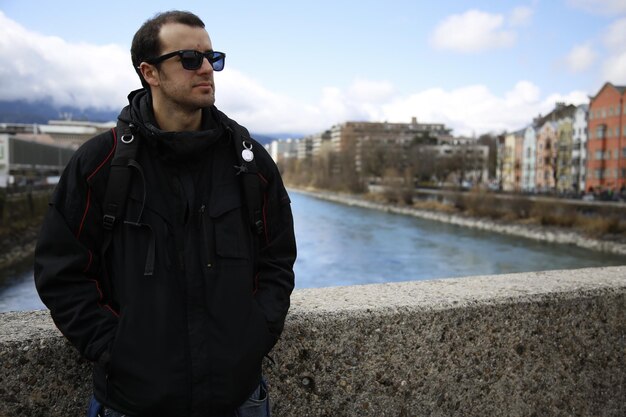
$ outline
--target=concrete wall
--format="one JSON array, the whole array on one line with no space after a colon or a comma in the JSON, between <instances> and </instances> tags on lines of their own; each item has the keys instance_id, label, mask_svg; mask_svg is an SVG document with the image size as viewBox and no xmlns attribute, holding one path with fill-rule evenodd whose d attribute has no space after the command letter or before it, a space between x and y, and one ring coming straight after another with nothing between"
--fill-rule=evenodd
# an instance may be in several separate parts
<instances>
[{"instance_id":1,"label":"concrete wall","mask_svg":"<svg viewBox=\"0 0 626 417\"><path fill-rule=\"evenodd\" d=\"M276 364L267 366L275 417L340 416L626 416L626 267L618 267L476 277L444 280L302 290L296 291L283 337L272 354ZM0 416L83 416L89 393L89 365L80 360L56 330L45 312L0 314Z\"/></svg>"}]
</instances>

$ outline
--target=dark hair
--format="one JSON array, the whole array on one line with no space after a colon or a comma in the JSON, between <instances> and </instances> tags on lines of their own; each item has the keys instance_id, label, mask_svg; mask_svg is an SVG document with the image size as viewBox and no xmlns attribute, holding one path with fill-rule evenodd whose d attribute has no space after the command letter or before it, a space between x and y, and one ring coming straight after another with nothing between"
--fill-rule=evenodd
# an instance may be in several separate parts
<instances>
[{"instance_id":1,"label":"dark hair","mask_svg":"<svg viewBox=\"0 0 626 417\"><path fill-rule=\"evenodd\" d=\"M138 67L145 60L159 55L161 51L161 46L159 36L162 25L169 23L178 23L194 27L199 27L204 28L205 24L200 18L191 12L185 11L172 10L170 11L159 13L152 18L143 23L143 24L135 34L132 41L131 50L131 57L133 66L140 78L142 84L145 88L149 87L143 78Z\"/></svg>"}]
</instances>

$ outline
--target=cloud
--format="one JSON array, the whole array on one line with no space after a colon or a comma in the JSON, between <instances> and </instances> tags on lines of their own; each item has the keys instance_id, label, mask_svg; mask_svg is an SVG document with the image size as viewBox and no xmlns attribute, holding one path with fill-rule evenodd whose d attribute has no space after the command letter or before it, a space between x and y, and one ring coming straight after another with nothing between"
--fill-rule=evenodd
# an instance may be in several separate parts
<instances>
[{"instance_id":1,"label":"cloud","mask_svg":"<svg viewBox=\"0 0 626 417\"><path fill-rule=\"evenodd\" d=\"M619 84L623 85L626 84L626 52L621 52L623 53L614 55L607 59L605 63L603 72L605 79L615 84Z\"/></svg>"},{"instance_id":2,"label":"cloud","mask_svg":"<svg viewBox=\"0 0 626 417\"><path fill-rule=\"evenodd\" d=\"M486 85L473 85L451 90L436 88L411 93L403 91L388 80L373 80L358 76L347 86L328 85L321 90L318 100L306 102L286 94L269 90L254 78L229 66L225 71L215 74L217 103L221 110L256 133L291 133L308 134L322 131L347 120L410 122L412 117L417 117L420 122L444 123L454 129L455 134L476 134L516 129L525 126L540 112L545 114L553 107L555 101L585 100L588 96L582 92L543 95L536 85L528 81L520 81L502 95L494 94ZM140 86L139 81L131 67L129 53L117 45L91 45L83 43L70 43L58 38L30 32L6 17L0 11L0 99L38 99L50 97L57 103L112 109L118 109L125 105L127 92ZM616 26L607 32L605 42L618 48L622 26Z\"/></svg>"},{"instance_id":3,"label":"cloud","mask_svg":"<svg viewBox=\"0 0 626 417\"><path fill-rule=\"evenodd\" d=\"M604 43L607 48L611 50L622 50L626 49L626 18L621 18L612 23L610 27L607 30L603 38Z\"/></svg>"},{"instance_id":4,"label":"cloud","mask_svg":"<svg viewBox=\"0 0 626 417\"><path fill-rule=\"evenodd\" d=\"M395 100L383 107L385 118L395 122L408 122L412 116L416 116L420 122L442 122L454 129L454 134L467 135L495 132L509 131L525 127L540 113L545 114L551 110L557 101L563 101L574 104L588 103L587 93L580 91L575 91L565 95L553 94L543 98L540 89L530 81L520 81L501 97L494 94L485 85L474 85L448 91L441 89L431 89Z\"/></svg>"},{"instance_id":5,"label":"cloud","mask_svg":"<svg viewBox=\"0 0 626 417\"><path fill-rule=\"evenodd\" d=\"M36 99L52 98L56 104L72 104L83 108L91 106L102 108L118 107L125 102L128 91L139 86L139 80L132 69L129 52L116 45L92 45L81 43L75 44L69 43L57 37L45 36L31 32L8 18L0 10L0 99L6 100L19 99Z\"/></svg>"},{"instance_id":6,"label":"cloud","mask_svg":"<svg viewBox=\"0 0 626 417\"><path fill-rule=\"evenodd\" d=\"M491 49L504 48L512 46L516 40L516 33L510 30L504 28L505 20L504 16L496 14L492 14L476 10L471 10L462 14L449 16L445 19L437 26L432 35L430 41L432 46L438 49L446 49L466 53L470 53L479 52Z\"/></svg>"},{"instance_id":7,"label":"cloud","mask_svg":"<svg viewBox=\"0 0 626 417\"><path fill-rule=\"evenodd\" d=\"M605 33L603 38L603 42L608 52L608 56L604 63L602 72L605 79L614 83L621 84L626 84L626 18L621 18L611 24Z\"/></svg>"},{"instance_id":8,"label":"cloud","mask_svg":"<svg viewBox=\"0 0 626 417\"><path fill-rule=\"evenodd\" d=\"M322 129L320 124L328 121L317 107L308 105L286 95L270 91L248 76L235 69L230 68L215 75L216 91L216 105L232 118L243 124L256 133L314 132Z\"/></svg>"},{"instance_id":9,"label":"cloud","mask_svg":"<svg viewBox=\"0 0 626 417\"><path fill-rule=\"evenodd\" d=\"M511 12L509 20L511 26L524 26L529 24L532 19L533 13L534 15L534 11L531 7L521 6L517 7Z\"/></svg>"},{"instance_id":10,"label":"cloud","mask_svg":"<svg viewBox=\"0 0 626 417\"><path fill-rule=\"evenodd\" d=\"M626 13L626 2L623 0L568 0L567 3L571 6L594 14L605 15L620 15Z\"/></svg>"},{"instance_id":11,"label":"cloud","mask_svg":"<svg viewBox=\"0 0 626 417\"><path fill-rule=\"evenodd\" d=\"M304 134L318 132L329 128L333 125L348 120L378 120L382 117L381 104L393 100L395 92L394 86L390 82L357 78L345 89L333 86L323 87L319 100L314 104L305 103L288 96L267 90L258 83L239 71L230 69L216 75L217 105L231 117L258 133L299 132Z\"/></svg>"},{"instance_id":12,"label":"cloud","mask_svg":"<svg viewBox=\"0 0 626 417\"><path fill-rule=\"evenodd\" d=\"M591 43L587 43L580 45L575 45L565 59L565 64L568 70L572 72L582 72L590 68L598 57Z\"/></svg>"}]
</instances>

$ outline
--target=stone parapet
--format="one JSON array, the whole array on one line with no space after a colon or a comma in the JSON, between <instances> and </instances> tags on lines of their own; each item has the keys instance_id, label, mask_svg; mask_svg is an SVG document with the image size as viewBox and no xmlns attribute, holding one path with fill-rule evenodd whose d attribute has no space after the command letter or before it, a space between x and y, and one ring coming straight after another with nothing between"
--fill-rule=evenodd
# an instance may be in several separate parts
<instances>
[{"instance_id":1,"label":"stone parapet","mask_svg":"<svg viewBox=\"0 0 626 417\"><path fill-rule=\"evenodd\" d=\"M266 366L275 417L336 416L553 416L626 416L626 266L556 271L303 290L295 290L283 337L271 354L275 362ZM0 319L0 416L84 416L90 388L89 364L80 359L58 332L46 312L2 313Z\"/></svg>"}]
</instances>

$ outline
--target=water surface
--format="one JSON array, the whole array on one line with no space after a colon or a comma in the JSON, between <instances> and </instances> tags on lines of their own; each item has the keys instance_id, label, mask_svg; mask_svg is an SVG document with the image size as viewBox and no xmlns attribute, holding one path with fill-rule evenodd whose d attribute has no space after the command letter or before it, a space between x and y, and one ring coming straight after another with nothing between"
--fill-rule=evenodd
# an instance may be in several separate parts
<instances>
[{"instance_id":1,"label":"water surface","mask_svg":"<svg viewBox=\"0 0 626 417\"><path fill-rule=\"evenodd\" d=\"M304 288L431 279L532 271L620 265L626 264L626 258L570 246L545 243L395 214L324 201L307 195L291 192L292 205L298 246L298 257L295 267L297 288ZM45 308L36 293L33 281L32 260L28 261L0 274L0 312Z\"/></svg>"}]
</instances>

